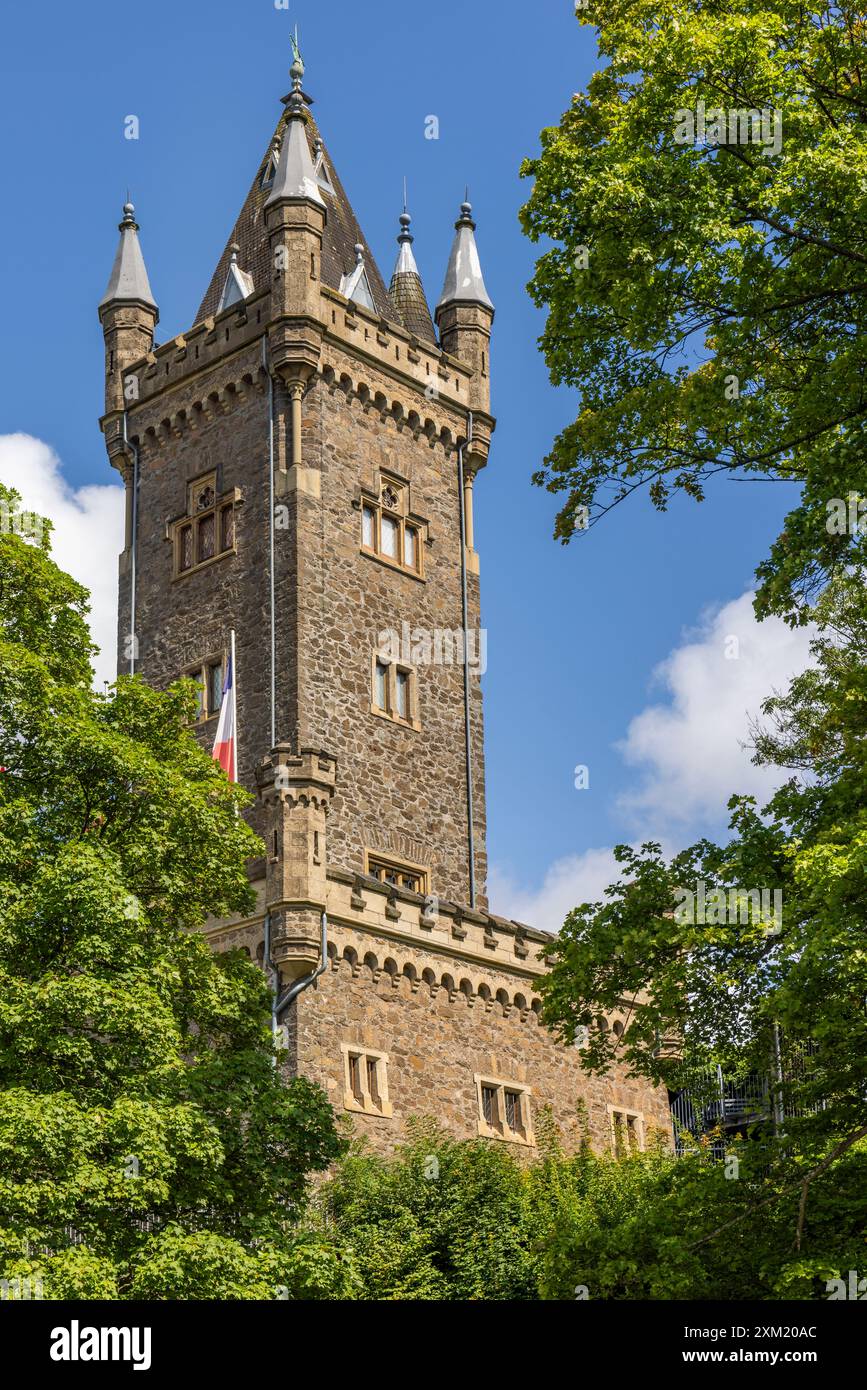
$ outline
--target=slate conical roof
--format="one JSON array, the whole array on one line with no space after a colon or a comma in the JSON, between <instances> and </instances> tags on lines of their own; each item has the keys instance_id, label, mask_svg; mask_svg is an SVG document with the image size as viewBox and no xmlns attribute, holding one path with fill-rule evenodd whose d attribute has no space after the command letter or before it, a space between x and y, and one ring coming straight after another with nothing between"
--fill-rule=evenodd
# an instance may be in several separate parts
<instances>
[{"instance_id":1,"label":"slate conical roof","mask_svg":"<svg viewBox=\"0 0 867 1390\"><path fill-rule=\"evenodd\" d=\"M472 208L469 202L461 204L461 214L455 225L455 234L442 293L437 306L437 311L452 302L468 302L477 303L493 310L493 306L485 286L475 236L476 225L471 216Z\"/></svg>"},{"instance_id":2,"label":"slate conical roof","mask_svg":"<svg viewBox=\"0 0 867 1390\"><path fill-rule=\"evenodd\" d=\"M253 182L195 318L196 324L217 312L231 261L233 244L238 246L238 260L252 277L255 293L270 284L270 252L263 207L273 191L275 167L273 155L276 140L282 146L283 138L306 138L318 190L327 212L321 255L321 273L324 284L339 292L344 276L351 275L357 263L356 244L368 245L325 147L315 121L308 107L306 123L291 120L291 112L284 110L267 150L259 162ZM365 269L375 312L392 319L394 314L382 276L368 248L365 254ZM289 122L296 130L286 132Z\"/></svg>"},{"instance_id":3,"label":"slate conical roof","mask_svg":"<svg viewBox=\"0 0 867 1390\"><path fill-rule=\"evenodd\" d=\"M129 202L124 205L122 221L119 225L120 239L106 290L99 304L99 310L114 301L131 301L141 303L156 309L157 305L152 293L138 237L138 225L134 219L134 206Z\"/></svg>"},{"instance_id":4,"label":"slate conical roof","mask_svg":"<svg viewBox=\"0 0 867 1390\"><path fill-rule=\"evenodd\" d=\"M401 231L397 239L400 249L389 289L389 297L392 303L395 315L408 331L424 341L436 344L436 335L421 279L412 249L413 238L409 230L411 220L409 214L405 211L400 217Z\"/></svg>"}]
</instances>

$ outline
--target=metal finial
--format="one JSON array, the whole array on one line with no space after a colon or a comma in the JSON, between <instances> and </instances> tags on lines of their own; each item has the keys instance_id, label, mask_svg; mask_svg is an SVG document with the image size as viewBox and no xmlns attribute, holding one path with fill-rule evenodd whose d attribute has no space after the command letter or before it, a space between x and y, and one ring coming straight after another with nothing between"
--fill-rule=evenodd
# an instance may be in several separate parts
<instances>
[{"instance_id":1,"label":"metal finial","mask_svg":"<svg viewBox=\"0 0 867 1390\"><path fill-rule=\"evenodd\" d=\"M129 192L127 195L128 200L123 207L123 217L122 222L118 225L120 230L127 228L137 229L137 224L134 216L135 210L134 206L129 200Z\"/></svg>"},{"instance_id":2,"label":"metal finial","mask_svg":"<svg viewBox=\"0 0 867 1390\"><path fill-rule=\"evenodd\" d=\"M406 176L404 176L403 183L403 211L406 215L408 206L407 199L407 181Z\"/></svg>"},{"instance_id":3,"label":"metal finial","mask_svg":"<svg viewBox=\"0 0 867 1390\"><path fill-rule=\"evenodd\" d=\"M456 230L466 227L474 231L476 224L472 217L472 206L467 199L460 206L460 216L454 225Z\"/></svg>"},{"instance_id":4,"label":"metal finial","mask_svg":"<svg viewBox=\"0 0 867 1390\"><path fill-rule=\"evenodd\" d=\"M293 84L296 90L300 90L301 80L303 78L305 69L300 50L297 23L294 32L290 37L293 55L293 60L290 70L290 74L293 78Z\"/></svg>"},{"instance_id":5,"label":"metal finial","mask_svg":"<svg viewBox=\"0 0 867 1390\"><path fill-rule=\"evenodd\" d=\"M240 250L240 246L237 243L233 242L230 247L231 257L231 263L237 263L238 255Z\"/></svg>"},{"instance_id":6,"label":"metal finial","mask_svg":"<svg viewBox=\"0 0 867 1390\"><path fill-rule=\"evenodd\" d=\"M355 244L354 250L355 250L357 264L362 264L364 257L364 245L360 242Z\"/></svg>"},{"instance_id":7,"label":"metal finial","mask_svg":"<svg viewBox=\"0 0 867 1390\"><path fill-rule=\"evenodd\" d=\"M292 79L292 90L288 98L284 98L290 118L297 118L306 119L304 108L304 101L302 89L302 80L304 76L305 69L300 51L297 26L296 24L294 32L290 37L290 42L292 47L293 59L290 69L290 75Z\"/></svg>"},{"instance_id":8,"label":"metal finial","mask_svg":"<svg viewBox=\"0 0 867 1390\"><path fill-rule=\"evenodd\" d=\"M397 238L399 244L412 243L414 239L409 229L411 224L411 217L405 209L399 219L401 226L401 230Z\"/></svg>"}]
</instances>

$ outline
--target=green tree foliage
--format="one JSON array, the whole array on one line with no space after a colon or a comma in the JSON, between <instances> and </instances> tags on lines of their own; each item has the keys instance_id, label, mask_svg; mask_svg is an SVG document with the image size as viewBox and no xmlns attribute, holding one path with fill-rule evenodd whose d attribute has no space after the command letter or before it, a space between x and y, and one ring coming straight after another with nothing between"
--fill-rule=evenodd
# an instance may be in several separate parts
<instances>
[{"instance_id":1,"label":"green tree foliage","mask_svg":"<svg viewBox=\"0 0 867 1390\"><path fill-rule=\"evenodd\" d=\"M427 1119L414 1122L406 1142L390 1157L375 1156L357 1144L320 1191L308 1219L332 1243L355 1278L353 1297L371 1300L566 1300L826 1298L826 1281L858 1268L863 1248L863 1189L867 1171L867 1148L854 1146L839 1162L832 1183L818 1184L811 1200L809 1228L800 1251L793 1249L793 1210L799 1201L764 1145L738 1142L732 1152L738 1167L713 1160L707 1142L676 1159L665 1136L657 1136L647 1152L618 1156L594 1151L586 1142L575 1155L564 1155L552 1124L539 1115L540 1156L523 1162L510 1146L455 1140ZM749 1219L757 1202L765 1202L760 1221Z\"/></svg>"},{"instance_id":2,"label":"green tree foliage","mask_svg":"<svg viewBox=\"0 0 867 1390\"><path fill-rule=\"evenodd\" d=\"M362 1296L369 1299L431 1299L476 1300L524 1299L536 1297L534 1242L525 1176L511 1151L485 1141L455 1141L428 1119L411 1124L409 1140L390 1160L377 1156L357 1144L318 1196L318 1208L329 1232L336 1231L349 1247L361 1281Z\"/></svg>"},{"instance_id":3,"label":"green tree foliage","mask_svg":"<svg viewBox=\"0 0 867 1390\"><path fill-rule=\"evenodd\" d=\"M275 1283L298 1290L305 1284L303 1248L290 1254L310 1172L325 1169L342 1149L324 1092L302 1078L286 1086L273 1062L267 989L260 971L239 953L213 955L199 930L209 916L249 911L254 900L244 865L261 844L238 813L247 795L231 784L189 731L196 688L182 681L163 694L125 677L104 696L92 692L86 593L51 562L47 533L38 547L6 528L0 536L0 910L0 1248L2 1277L42 1278L45 1297L265 1297ZM0 488L0 503L13 512L18 497Z\"/></svg>"},{"instance_id":4,"label":"green tree foliage","mask_svg":"<svg viewBox=\"0 0 867 1390\"><path fill-rule=\"evenodd\" d=\"M792 1239L799 1196L783 1174L768 1167L768 1153L756 1143L735 1143L728 1165L711 1158L707 1144L677 1159L661 1144L648 1152L615 1159L588 1151L574 1159L560 1159L556 1166L560 1199L540 1247L539 1292L546 1299L664 1300L828 1298L827 1282L863 1265L864 1225L863 1193L867 1170L867 1147L850 1151L834 1171L834 1181L818 1185L811 1200L810 1224L799 1251Z\"/></svg>"},{"instance_id":5,"label":"green tree foliage","mask_svg":"<svg viewBox=\"0 0 867 1390\"><path fill-rule=\"evenodd\" d=\"M788 480L802 485L801 495L760 574L759 610L805 618L805 606L831 572L864 555L864 535L829 531L828 501L866 493L867 239L863 192L867 170L867 25L861 8L850 4L807 6L787 0L593 0L578 19L596 25L603 65L555 127L542 131L542 153L522 166L535 185L521 217L528 236L553 243L538 260L530 294L548 313L542 344L553 381L580 390L578 417L562 431L535 480L564 498L555 533L565 542L640 487L663 509L675 490L701 500L709 479L720 473L741 480ZM699 105L726 113L725 144L700 135ZM781 144L777 147L771 118L763 132L743 118L750 111L780 112Z\"/></svg>"},{"instance_id":6,"label":"green tree foliage","mask_svg":"<svg viewBox=\"0 0 867 1390\"><path fill-rule=\"evenodd\" d=\"M867 750L867 587L861 571L832 580L815 607L820 632L812 644L815 666L793 680L788 691L764 702L765 726L756 731L755 761L788 769L793 773L760 814L751 798L733 798L732 839L724 847L702 842L666 863L657 845L617 849L624 875L600 903L581 905L569 914L560 937L546 951L551 973L542 981L543 1016L567 1041L586 1036L585 1064L602 1073L620 1056L637 1071L676 1088L682 1070L675 1052L681 1047L692 1060L720 1061L729 1074L775 1073L775 1037L781 1039L783 1084L775 1097L786 1115L773 1157L783 1187L796 1192L794 1242L801 1244L811 1185L823 1182L832 1165L867 1134ZM637 996L641 998L621 1039L591 1026L596 1015ZM779 913L764 910L746 891L761 888L779 893Z\"/></svg>"}]
</instances>

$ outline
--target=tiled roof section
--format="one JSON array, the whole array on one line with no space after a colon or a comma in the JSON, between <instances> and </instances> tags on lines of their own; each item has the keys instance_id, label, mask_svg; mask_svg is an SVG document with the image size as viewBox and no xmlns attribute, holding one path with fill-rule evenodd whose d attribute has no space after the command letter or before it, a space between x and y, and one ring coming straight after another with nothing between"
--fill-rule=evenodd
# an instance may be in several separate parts
<instances>
[{"instance_id":1,"label":"tiled roof section","mask_svg":"<svg viewBox=\"0 0 867 1390\"><path fill-rule=\"evenodd\" d=\"M389 297L394 307L393 313L409 332L424 341L436 344L437 340L428 304L419 274L415 272L400 272L396 271L392 278L389 290Z\"/></svg>"},{"instance_id":2,"label":"tiled roof section","mask_svg":"<svg viewBox=\"0 0 867 1390\"><path fill-rule=\"evenodd\" d=\"M327 217L322 249L321 268L323 283L338 291L343 276L350 273L356 264L355 244L360 242L365 245L365 266L376 311L386 318L395 317L383 279L359 225L333 164L323 143L322 151L332 187L328 189L320 182L319 190L327 208ZM270 254L263 209L271 190L270 184L262 188L261 179L273 142L273 136L257 167L254 180L195 318L195 324L217 312L231 259L233 242L238 244L238 263L243 270L252 275L256 292L270 284ZM307 136L311 151L315 158L316 140L322 140L312 115L308 109ZM283 112L275 132L282 137L286 113Z\"/></svg>"}]
</instances>

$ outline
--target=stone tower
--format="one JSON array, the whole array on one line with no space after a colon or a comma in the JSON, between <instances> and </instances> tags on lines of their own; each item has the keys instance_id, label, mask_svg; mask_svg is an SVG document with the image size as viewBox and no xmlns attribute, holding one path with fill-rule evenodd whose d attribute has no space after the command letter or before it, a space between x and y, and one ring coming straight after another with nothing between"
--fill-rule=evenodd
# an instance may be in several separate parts
<instances>
[{"instance_id":1,"label":"stone tower","mask_svg":"<svg viewBox=\"0 0 867 1390\"><path fill-rule=\"evenodd\" d=\"M283 111L190 331L158 347L152 338L158 317L129 204L111 278L99 310L105 337L106 412L101 422L110 459L127 483L127 532L120 563L119 664L160 687L187 673L202 684L198 731L207 747L213 740L230 632L236 632L238 779L257 796L248 817L263 839L263 857L249 866L260 904L252 920L212 923L214 947L241 946L271 968L291 1066L316 1078L382 1142L390 1142L410 1110L433 1109L456 1130L532 1142L532 1087L554 1093L575 1062L539 1028L532 990L543 933L490 915L487 902L481 673L485 649L473 528L473 483L487 462L494 421L490 413L490 342L494 311L482 275L470 205L463 203L433 319L413 254L409 215L401 215L396 266L387 289L312 116L297 49ZM573 1110L579 1074L560 1092L563 1114ZM309 986L290 1003L293 981Z\"/></svg>"}]
</instances>

